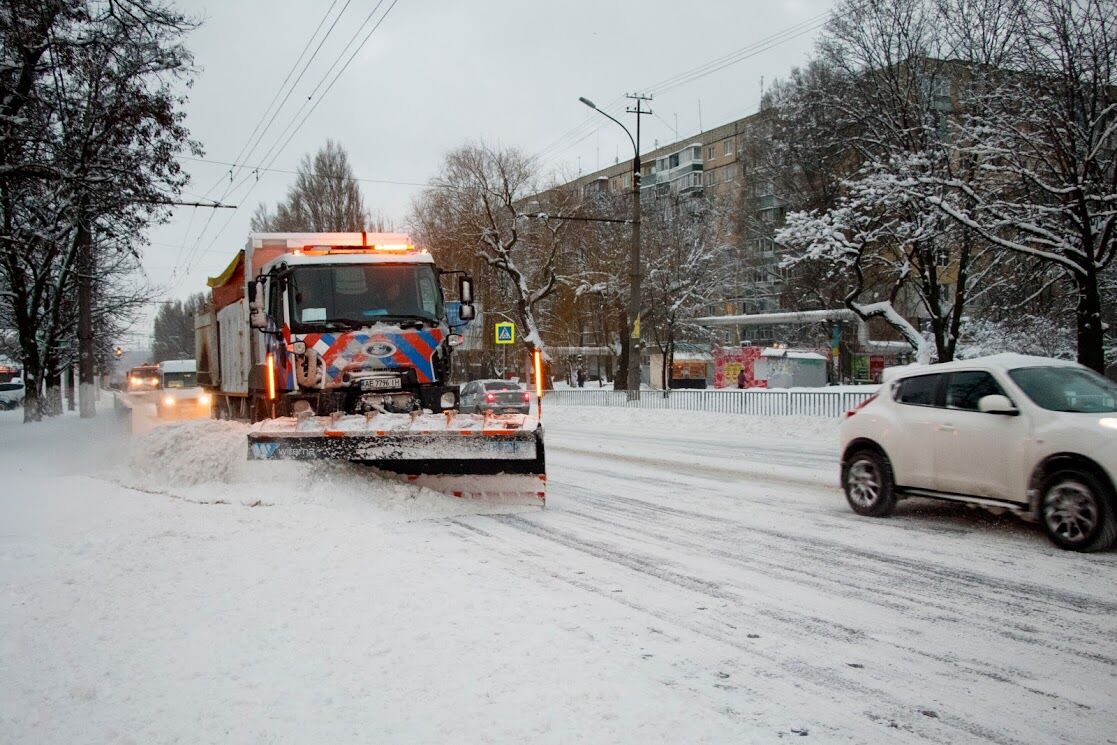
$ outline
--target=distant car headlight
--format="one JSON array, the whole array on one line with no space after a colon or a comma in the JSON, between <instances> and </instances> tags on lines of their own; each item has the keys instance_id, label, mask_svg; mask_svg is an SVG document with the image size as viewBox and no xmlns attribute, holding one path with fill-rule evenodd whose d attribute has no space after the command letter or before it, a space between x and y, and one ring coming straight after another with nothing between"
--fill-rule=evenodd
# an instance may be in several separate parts
<instances>
[{"instance_id":1,"label":"distant car headlight","mask_svg":"<svg viewBox=\"0 0 1117 745\"><path fill-rule=\"evenodd\" d=\"M174 406L176 402L175 398L170 396L166 396L163 400L164 405L169 406Z\"/></svg>"},{"instance_id":2,"label":"distant car headlight","mask_svg":"<svg viewBox=\"0 0 1117 745\"><path fill-rule=\"evenodd\" d=\"M1099 420L1099 424L1103 427L1113 429L1117 429L1117 418L1113 417L1107 417Z\"/></svg>"},{"instance_id":3,"label":"distant car headlight","mask_svg":"<svg viewBox=\"0 0 1117 745\"><path fill-rule=\"evenodd\" d=\"M203 393L198 398L198 403L203 406L207 406L211 404L211 395Z\"/></svg>"}]
</instances>

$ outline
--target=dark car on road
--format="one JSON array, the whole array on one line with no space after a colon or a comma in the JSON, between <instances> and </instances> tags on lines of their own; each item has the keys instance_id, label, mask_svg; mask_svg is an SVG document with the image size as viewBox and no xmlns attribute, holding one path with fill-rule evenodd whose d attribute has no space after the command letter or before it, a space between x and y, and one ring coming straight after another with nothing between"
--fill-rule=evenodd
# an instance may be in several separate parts
<instances>
[{"instance_id":1,"label":"dark car on road","mask_svg":"<svg viewBox=\"0 0 1117 745\"><path fill-rule=\"evenodd\" d=\"M528 414L530 407L530 394L515 381L491 379L471 381L462 387L460 393L460 412L465 413L513 413Z\"/></svg>"}]
</instances>

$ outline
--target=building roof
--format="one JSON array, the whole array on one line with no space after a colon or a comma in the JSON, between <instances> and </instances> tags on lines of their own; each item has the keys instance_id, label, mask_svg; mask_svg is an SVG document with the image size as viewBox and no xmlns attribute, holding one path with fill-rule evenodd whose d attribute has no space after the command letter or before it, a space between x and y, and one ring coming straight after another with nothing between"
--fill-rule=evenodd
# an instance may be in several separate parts
<instances>
[{"instance_id":1,"label":"building roof","mask_svg":"<svg viewBox=\"0 0 1117 745\"><path fill-rule=\"evenodd\" d=\"M779 348L767 348L761 354L762 357L773 358L780 358L806 360L821 361L827 360L823 355L813 352L796 351Z\"/></svg>"},{"instance_id":2,"label":"building roof","mask_svg":"<svg viewBox=\"0 0 1117 745\"><path fill-rule=\"evenodd\" d=\"M658 147L649 152L641 153L641 160L643 165L652 164L657 159L677 152L690 146L710 144L747 131L764 120L767 112L761 111L704 131L696 135L675 141ZM570 181L569 185L582 186L602 178L609 178L631 172L633 162L628 158Z\"/></svg>"}]
</instances>

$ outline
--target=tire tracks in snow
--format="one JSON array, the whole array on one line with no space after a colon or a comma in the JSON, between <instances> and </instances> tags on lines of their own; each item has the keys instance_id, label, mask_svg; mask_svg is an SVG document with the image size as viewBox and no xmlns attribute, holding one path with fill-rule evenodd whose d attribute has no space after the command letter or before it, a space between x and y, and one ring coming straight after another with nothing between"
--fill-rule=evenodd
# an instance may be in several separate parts
<instances>
[{"instance_id":1,"label":"tire tracks in snow","mask_svg":"<svg viewBox=\"0 0 1117 745\"><path fill-rule=\"evenodd\" d=\"M566 513L576 515L584 519L604 522L618 532L627 532L639 537L670 543L673 548L694 552L701 551L722 561L727 565L754 572L761 568L768 575L797 585L808 586L822 593L854 601L865 601L871 597L872 603L929 623L937 623L953 614L956 608L895 589L886 589L853 580L834 563L823 564L834 569L834 574L821 574L777 560L763 559L764 551L754 551L743 559L740 554L705 540L699 543L614 521L603 521L587 513L567 509ZM892 642L892 646L951 668L959 673L983 677L1047 698L1065 701L1079 708L1091 708L1084 704L1032 687L1022 681L1028 677L1028 672L1021 669L992 666L984 660L936 654L928 650ZM1073 647L1058 645L1024 635L1028 628L1016 625L1017 632L1004 628L1004 624L1013 624L1010 616L1005 619L988 618L979 622L971 618L965 620L967 631L980 631L1003 637L1007 641L1035 646L1065 655L1072 655L1107 666L1117 664L1112 658L1083 652ZM814 617L799 617L765 608L760 614L816 632L819 625L803 623L803 618L836 628L832 622ZM876 643L876 639L866 639L863 630L838 626L846 635L820 634L849 642L863 640ZM941 616L929 615L923 612L929 606L941 612ZM1080 636L1090 635L1099 629L1084 629ZM835 574L843 576L840 583L835 581ZM895 582L896 587L903 588L903 582Z\"/></svg>"},{"instance_id":2,"label":"tire tracks in snow","mask_svg":"<svg viewBox=\"0 0 1117 745\"><path fill-rule=\"evenodd\" d=\"M756 526L727 518L620 496L602 497L590 489L566 484L562 488L578 501L592 505L595 514L571 509L567 512L607 524L611 532L635 534L638 539L652 539L674 549L709 553L723 562L749 572L759 568L790 583L809 586L822 593L851 600L873 599L873 603L933 623L949 619L972 631L979 631L1031 648L1043 649L1109 667L1117 667L1117 657L1092 650L1101 642L1117 642L1117 627L1099 625L1097 621L1111 618L1117 606L1097 598L973 572L937 567L834 541ZM968 666L956 658L937 656L926 650L909 647L911 652L1000 682L1007 676L1027 677L1026 671L994 666L975 659ZM666 534L654 529L663 513L708 525L713 529L694 533L700 540L687 541L679 530ZM1076 634L1069 644L1036 637L1037 623L1066 632L1066 607L1086 616L1075 625ZM958 619L958 603L947 603L942 593L948 587L951 597L965 599L967 609L983 611L983 616ZM747 534L754 549L744 561L736 547ZM1037 601L1047 608L1037 621ZM758 535L768 538L761 547L754 544ZM730 536L715 545L713 538L721 534ZM938 611L938 616L926 614L928 607ZM813 567L827 568L825 572L812 571ZM618 519L608 520L603 514L611 514ZM813 560L801 561L803 553ZM631 519L643 514L644 520ZM767 554L781 558L766 559Z\"/></svg>"},{"instance_id":3,"label":"tire tracks in snow","mask_svg":"<svg viewBox=\"0 0 1117 745\"><path fill-rule=\"evenodd\" d=\"M679 613L666 611L632 600L633 592L618 593L554 570L541 553L533 562L535 567L530 577L540 574L576 587L716 643L724 645L747 657L760 659L783 672L779 685L770 677L763 692L746 689L759 699L772 699L772 687L787 687L786 701L800 700L804 687L812 688L815 694L840 708L846 708L845 697L835 697L834 692L853 693L878 704L874 710L860 712L868 721L905 720L913 715L912 707L893 697L887 691L839 673L840 668L825 667L762 648L764 643L740 640L742 628L748 628L749 618L733 618L735 624L720 618L718 613L706 613L701 624ZM714 601L723 602L739 614L749 606L746 597L721 585L665 566L663 561L621 550L597 541L586 540L569 531L552 528L518 515L493 515L470 519L490 519L501 525L654 579ZM947 728L949 732L909 731L924 739L935 742L955 742L960 733L1002 745L1021 742L961 717L940 712L932 721ZM865 641L860 630L846 628L843 634L833 634L834 624L826 619L794 613L757 612L759 616L785 624L799 624L804 637L821 636L844 642ZM493 545L498 536L458 519L447 521L471 532L466 539L490 550L497 550L522 561L525 555L522 549L498 549ZM755 672L741 669L738 665L736 673Z\"/></svg>"}]
</instances>

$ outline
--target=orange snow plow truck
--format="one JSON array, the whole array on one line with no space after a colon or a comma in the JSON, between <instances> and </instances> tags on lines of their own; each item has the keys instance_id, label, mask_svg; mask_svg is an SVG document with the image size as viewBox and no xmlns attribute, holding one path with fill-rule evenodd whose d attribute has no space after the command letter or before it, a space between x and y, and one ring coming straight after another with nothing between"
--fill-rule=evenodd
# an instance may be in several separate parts
<instances>
[{"instance_id":1,"label":"orange snow plow truck","mask_svg":"<svg viewBox=\"0 0 1117 745\"><path fill-rule=\"evenodd\" d=\"M471 278L464 272L439 270L429 252L414 247L407 235L382 233L254 233L222 274L209 280L211 303L195 317L198 382L211 393L216 416L253 422L247 444L248 459L343 460L367 464L387 474L452 495L515 504L543 505L546 484L543 430L538 417L530 414L479 415L458 413L458 387L448 383L452 349L463 341L460 331L474 316ZM451 304L444 299L443 284L456 275L459 301Z\"/></svg>"}]
</instances>

